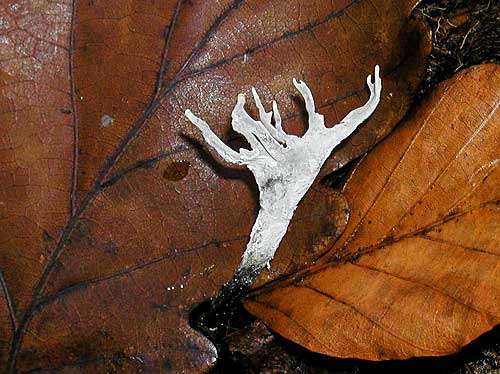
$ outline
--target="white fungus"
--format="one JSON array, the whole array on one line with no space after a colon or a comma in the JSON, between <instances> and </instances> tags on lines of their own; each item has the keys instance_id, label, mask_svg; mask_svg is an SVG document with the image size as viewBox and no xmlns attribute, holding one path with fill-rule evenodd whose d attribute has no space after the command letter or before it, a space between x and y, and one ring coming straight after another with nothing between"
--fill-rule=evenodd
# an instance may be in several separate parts
<instances>
[{"instance_id":1,"label":"white fungus","mask_svg":"<svg viewBox=\"0 0 500 374\"><path fill-rule=\"evenodd\" d=\"M314 100L310 90L304 82L293 80L294 85L303 97L308 115L308 129L301 138L284 132L276 102L272 101L272 112L266 112L255 89L251 89L259 112L260 121L252 119L244 109L245 97L242 93L238 95L237 103L232 113L232 126L235 131L244 136L251 146L251 150L241 148L238 153L229 147L214 133L206 122L196 116L189 110L185 110L185 115L201 132L206 142L227 162L246 166L253 173L260 192L260 209L244 254L232 280L235 286L248 287L253 283L260 272L272 259L286 231L297 206L319 173L320 169L335 147L345 139L374 112L380 100L381 81L377 64L373 83L371 75L367 76L367 84L370 91L370 97L365 105L352 111L338 124L332 127L325 127L324 117L316 112ZM271 122L274 115L275 127Z\"/></svg>"}]
</instances>

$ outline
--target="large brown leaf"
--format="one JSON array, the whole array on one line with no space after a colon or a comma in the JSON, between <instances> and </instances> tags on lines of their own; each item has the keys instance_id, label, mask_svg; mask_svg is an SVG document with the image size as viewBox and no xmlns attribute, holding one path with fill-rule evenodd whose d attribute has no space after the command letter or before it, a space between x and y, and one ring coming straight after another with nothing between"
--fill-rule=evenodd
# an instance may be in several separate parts
<instances>
[{"instance_id":1,"label":"large brown leaf","mask_svg":"<svg viewBox=\"0 0 500 374\"><path fill-rule=\"evenodd\" d=\"M285 281L270 285L250 296L246 304L247 308L279 333L312 350L330 355L374 360L407 358L412 356L443 355L454 352L500 322L500 110L500 65L483 65L461 73L439 86L435 93L392 134L361 162L346 185L344 193L351 207L351 218L344 233L329 253L314 266Z\"/></svg>"},{"instance_id":2,"label":"large brown leaf","mask_svg":"<svg viewBox=\"0 0 500 374\"><path fill-rule=\"evenodd\" d=\"M303 127L302 104L292 92L291 77L307 80L330 124L368 98L364 80L376 62L382 66L385 94L375 116L331 160L340 165L365 151L388 132L403 115L422 74L429 45L428 34L419 23L409 23L409 15L417 0L285 1L238 0L230 1L89 0L68 2L40 1L2 1L0 7L0 122L4 131L0 140L0 269L2 276L0 312L0 354L2 370L6 360L20 371L56 367L83 367L86 372L110 370L119 366L127 370L198 371L211 365L217 356L213 345L187 325L187 315L194 305L213 295L229 279L241 256L258 206L253 182L247 173L222 169L191 136L199 136L181 114L188 107L206 118L225 138L237 92L247 92L254 84L267 104L276 97L289 130L297 132ZM342 201L316 188L302 202L270 272L262 277L261 282L294 270L321 254L341 230L335 216L346 217ZM13 335L12 320L19 326Z\"/></svg>"}]
</instances>

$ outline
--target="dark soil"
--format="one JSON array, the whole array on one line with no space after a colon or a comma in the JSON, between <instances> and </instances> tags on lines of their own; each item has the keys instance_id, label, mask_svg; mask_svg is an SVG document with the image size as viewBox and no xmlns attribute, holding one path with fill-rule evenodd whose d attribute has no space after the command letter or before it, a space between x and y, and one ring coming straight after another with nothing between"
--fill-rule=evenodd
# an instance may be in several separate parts
<instances>
[{"instance_id":1,"label":"dark soil","mask_svg":"<svg viewBox=\"0 0 500 374\"><path fill-rule=\"evenodd\" d=\"M440 82L451 77L458 71L473 65L490 62L500 62L500 1L496 0L426 0L421 3L416 11L422 15L433 31L433 48L428 66L427 73L418 96L417 100L423 97L435 86Z\"/></svg>"}]
</instances>

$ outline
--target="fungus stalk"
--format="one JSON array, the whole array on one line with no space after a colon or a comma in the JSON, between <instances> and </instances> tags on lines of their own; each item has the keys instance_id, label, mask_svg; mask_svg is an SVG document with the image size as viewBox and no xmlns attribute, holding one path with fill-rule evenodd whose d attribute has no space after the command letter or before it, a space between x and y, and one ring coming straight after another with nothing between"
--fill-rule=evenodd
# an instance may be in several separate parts
<instances>
[{"instance_id":1,"label":"fungus stalk","mask_svg":"<svg viewBox=\"0 0 500 374\"><path fill-rule=\"evenodd\" d=\"M232 128L244 137L251 146L250 150L242 148L237 152L228 146L214 133L206 122L196 116L189 110L185 110L185 115L201 132L204 139L226 162L246 166L254 175L260 194L260 209L250 235L249 241L241 261L232 278L222 289L218 299L227 299L228 295L238 294L247 289L252 285L263 268L270 263L286 232L295 209L319 173L322 166L336 146L353 133L360 124L370 117L380 101L381 81L379 74L379 66L375 66L375 75L373 83L371 75L367 76L367 84L371 94L365 105L352 111L338 124L332 127L325 127L323 115L316 112L314 100L311 91L304 82L293 79L293 84L303 97L308 115L308 129L301 138L284 132L280 114L275 101L272 102L272 112L266 112L255 89L251 89L259 114L260 120L255 120L244 110L245 98L244 94L239 94L236 105L232 113ZM271 123L273 115L275 124Z\"/></svg>"}]
</instances>

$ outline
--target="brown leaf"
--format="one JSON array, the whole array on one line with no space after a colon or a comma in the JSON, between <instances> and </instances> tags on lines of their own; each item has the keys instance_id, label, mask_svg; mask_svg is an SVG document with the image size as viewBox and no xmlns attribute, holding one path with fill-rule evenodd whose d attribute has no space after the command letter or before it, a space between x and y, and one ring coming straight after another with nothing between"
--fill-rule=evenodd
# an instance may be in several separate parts
<instances>
[{"instance_id":1,"label":"brown leaf","mask_svg":"<svg viewBox=\"0 0 500 374\"><path fill-rule=\"evenodd\" d=\"M195 305L212 296L232 274L242 254L257 208L254 184L248 173L226 169L210 158L204 147L192 138L199 136L181 114L188 107L208 120L225 138L238 142L227 133L236 94L256 85L267 106L273 97L278 101L289 130L298 133L303 125L302 104L292 92L291 78L304 79L314 92L318 106L332 124L368 97L364 79L376 63L382 66L385 94L376 115L331 160L339 165L367 150L390 130L403 114L420 80L429 46L429 35L418 22L409 22L409 15L417 0L286 1L236 0L232 1L88 0L61 2L44 0L33 2L3 2L0 6L0 121L6 134L0 138L0 269L5 286L0 293L0 350L2 366L8 359L9 370L82 367L86 372L160 370L175 372L204 370L217 358L214 346L187 325L188 313ZM315 190L305 199L269 273L263 275L260 283L299 268L324 252L343 229L336 216L346 217L345 204L337 197ZM12 339L11 319L20 326Z\"/></svg>"},{"instance_id":2,"label":"brown leaf","mask_svg":"<svg viewBox=\"0 0 500 374\"><path fill-rule=\"evenodd\" d=\"M334 356L379 360L450 354L500 322L500 191L498 187L500 180L500 65L482 65L463 72L439 86L435 93L394 132L361 162L347 183L344 193L351 207L351 218L344 233L329 253L313 266L282 282L271 285L253 294L246 302L247 308L280 334L314 351Z\"/></svg>"}]
</instances>

